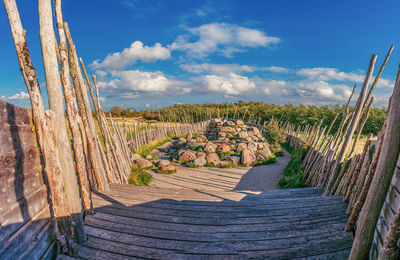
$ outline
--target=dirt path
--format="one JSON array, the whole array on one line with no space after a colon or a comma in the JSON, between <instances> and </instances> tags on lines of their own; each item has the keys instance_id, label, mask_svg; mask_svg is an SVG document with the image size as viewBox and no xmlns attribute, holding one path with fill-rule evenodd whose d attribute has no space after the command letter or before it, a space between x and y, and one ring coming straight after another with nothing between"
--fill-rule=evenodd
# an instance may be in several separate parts
<instances>
[{"instance_id":1,"label":"dirt path","mask_svg":"<svg viewBox=\"0 0 400 260\"><path fill-rule=\"evenodd\" d=\"M273 164L260 166L249 168L239 167L222 169L218 168L202 167L204 168L190 168L177 165L177 173L169 175L153 174L153 181L149 186L163 188L171 188L203 190L236 190L261 191L275 189L279 189L279 182L282 176L283 172L291 157L289 153L284 150L284 157L277 157L277 162Z\"/></svg>"}]
</instances>

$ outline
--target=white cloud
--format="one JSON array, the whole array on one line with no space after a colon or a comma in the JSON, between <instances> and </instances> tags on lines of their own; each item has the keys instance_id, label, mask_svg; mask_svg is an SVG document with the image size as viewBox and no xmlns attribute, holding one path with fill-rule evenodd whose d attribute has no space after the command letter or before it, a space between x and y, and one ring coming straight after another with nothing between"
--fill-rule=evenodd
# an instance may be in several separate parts
<instances>
[{"instance_id":1,"label":"white cloud","mask_svg":"<svg viewBox=\"0 0 400 260\"><path fill-rule=\"evenodd\" d=\"M170 83L168 79L164 75L162 72L147 72L136 70L128 70L124 71L112 71L111 74L114 77L118 78L120 86L117 88L123 88L131 90L147 92L164 92L167 88Z\"/></svg>"},{"instance_id":2,"label":"white cloud","mask_svg":"<svg viewBox=\"0 0 400 260\"><path fill-rule=\"evenodd\" d=\"M9 97L8 99L12 100L16 100L29 99L29 94L23 91L19 92L21 93L17 93L14 95Z\"/></svg>"},{"instance_id":3,"label":"white cloud","mask_svg":"<svg viewBox=\"0 0 400 260\"><path fill-rule=\"evenodd\" d=\"M5 100L8 99L4 96L1 96L0 98L1 100Z\"/></svg>"},{"instance_id":4,"label":"white cloud","mask_svg":"<svg viewBox=\"0 0 400 260\"><path fill-rule=\"evenodd\" d=\"M277 37L268 36L263 32L255 29L251 29L239 26L223 23L213 23L211 24L205 24L201 26L187 29L188 33L178 36L174 42L168 46L171 50L176 50L185 51L192 57L202 58L214 52L219 52L225 56L231 57L232 53L243 51L243 47L267 47L276 44L281 40Z\"/></svg>"},{"instance_id":5,"label":"white cloud","mask_svg":"<svg viewBox=\"0 0 400 260\"><path fill-rule=\"evenodd\" d=\"M245 65L233 64L220 64L204 63L199 64L180 64L180 68L188 72L197 74L208 73L220 75L224 75L232 73L236 73L245 72L251 73L257 71L268 71L276 73L287 73L289 70L283 67L274 66L264 67L258 67Z\"/></svg>"},{"instance_id":6,"label":"white cloud","mask_svg":"<svg viewBox=\"0 0 400 260\"><path fill-rule=\"evenodd\" d=\"M130 47L125 49L121 52L117 52L107 55L104 61L100 62L96 59L91 65L91 69L105 69L109 70L120 69L124 68L133 64L137 61L140 60L144 62L153 62L159 60L165 60L170 58L171 56L170 50L164 47L160 43L156 43L153 47L146 46L145 47L141 41L134 41Z\"/></svg>"},{"instance_id":7,"label":"white cloud","mask_svg":"<svg viewBox=\"0 0 400 260\"><path fill-rule=\"evenodd\" d=\"M202 82L208 91L213 92L219 93L223 93L229 95L251 94L248 92L256 87L255 83L251 81L247 77L238 75L234 73L229 74L231 75L224 77L225 76L207 75L202 78Z\"/></svg>"},{"instance_id":8,"label":"white cloud","mask_svg":"<svg viewBox=\"0 0 400 260\"><path fill-rule=\"evenodd\" d=\"M125 92L122 96L123 99L135 99L139 97L140 97L140 93L138 92L127 92L126 94Z\"/></svg>"},{"instance_id":9,"label":"white cloud","mask_svg":"<svg viewBox=\"0 0 400 260\"><path fill-rule=\"evenodd\" d=\"M99 97L99 101L101 102L105 102L106 100L107 99L103 97Z\"/></svg>"},{"instance_id":10,"label":"white cloud","mask_svg":"<svg viewBox=\"0 0 400 260\"><path fill-rule=\"evenodd\" d=\"M301 69L297 71L297 74L314 80L335 80L342 81L347 80L355 82L363 82L365 76L352 72L348 73L344 72L340 72L338 69L334 68L329 68L317 67L315 68L307 68Z\"/></svg>"}]
</instances>

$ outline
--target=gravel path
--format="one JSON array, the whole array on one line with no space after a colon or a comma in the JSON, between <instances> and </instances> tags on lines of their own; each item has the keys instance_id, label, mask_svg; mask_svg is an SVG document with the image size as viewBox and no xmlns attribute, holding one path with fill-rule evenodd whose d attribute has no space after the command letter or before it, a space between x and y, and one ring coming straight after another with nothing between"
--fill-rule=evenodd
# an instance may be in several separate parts
<instances>
[{"instance_id":1,"label":"gravel path","mask_svg":"<svg viewBox=\"0 0 400 260\"><path fill-rule=\"evenodd\" d=\"M166 188L190 189L195 190L235 190L258 191L262 191L274 189L279 189L279 182L286 166L290 160L291 156L288 152L284 150L284 157L277 157L277 162L273 164L253 167L249 168L239 167L222 169L218 168L205 167L201 168L189 168L176 165L177 173L168 175L153 173L153 182L149 185L153 187Z\"/></svg>"}]
</instances>

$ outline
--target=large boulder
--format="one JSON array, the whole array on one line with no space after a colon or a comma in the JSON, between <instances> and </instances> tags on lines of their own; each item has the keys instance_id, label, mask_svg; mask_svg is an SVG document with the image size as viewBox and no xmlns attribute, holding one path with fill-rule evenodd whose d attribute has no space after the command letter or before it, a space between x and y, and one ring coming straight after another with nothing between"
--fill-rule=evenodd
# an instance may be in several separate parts
<instances>
[{"instance_id":1,"label":"large boulder","mask_svg":"<svg viewBox=\"0 0 400 260\"><path fill-rule=\"evenodd\" d=\"M196 142L201 143L206 143L208 141L205 135L201 135L196 137Z\"/></svg>"},{"instance_id":2,"label":"large boulder","mask_svg":"<svg viewBox=\"0 0 400 260\"><path fill-rule=\"evenodd\" d=\"M135 153L131 155L131 161L134 162L141 158L142 158L139 154Z\"/></svg>"},{"instance_id":3,"label":"large boulder","mask_svg":"<svg viewBox=\"0 0 400 260\"><path fill-rule=\"evenodd\" d=\"M189 150L184 151L179 157L179 160L185 162L187 162L195 159L196 158L196 154L193 152Z\"/></svg>"},{"instance_id":4,"label":"large boulder","mask_svg":"<svg viewBox=\"0 0 400 260\"><path fill-rule=\"evenodd\" d=\"M239 143L237 147L236 151L239 153L244 150L247 149L247 144L245 143Z\"/></svg>"},{"instance_id":5,"label":"large boulder","mask_svg":"<svg viewBox=\"0 0 400 260\"><path fill-rule=\"evenodd\" d=\"M257 144L254 142L249 142L247 146L247 149L253 151L253 152L257 151Z\"/></svg>"},{"instance_id":6,"label":"large boulder","mask_svg":"<svg viewBox=\"0 0 400 260\"><path fill-rule=\"evenodd\" d=\"M230 146L227 144L222 144L217 147L217 152L224 153L230 152Z\"/></svg>"},{"instance_id":7,"label":"large boulder","mask_svg":"<svg viewBox=\"0 0 400 260\"><path fill-rule=\"evenodd\" d=\"M196 158L194 161L193 159L193 163L194 165L202 167L203 166L207 163L206 159L203 157L200 157Z\"/></svg>"},{"instance_id":8,"label":"large boulder","mask_svg":"<svg viewBox=\"0 0 400 260\"><path fill-rule=\"evenodd\" d=\"M207 162L213 164L215 166L219 165L220 163L220 159L218 155L219 154L214 153L210 153L207 157Z\"/></svg>"},{"instance_id":9,"label":"large boulder","mask_svg":"<svg viewBox=\"0 0 400 260\"><path fill-rule=\"evenodd\" d=\"M257 160L261 161L265 159L270 157L271 155L271 153L268 153L262 150L260 151L258 151L257 154Z\"/></svg>"},{"instance_id":10,"label":"large boulder","mask_svg":"<svg viewBox=\"0 0 400 260\"><path fill-rule=\"evenodd\" d=\"M272 155L272 153L269 147L269 145L267 145L263 147L262 150L263 151L267 153L268 154L270 155L268 156Z\"/></svg>"},{"instance_id":11,"label":"large boulder","mask_svg":"<svg viewBox=\"0 0 400 260\"><path fill-rule=\"evenodd\" d=\"M171 164L172 163L168 160L161 160L158 162L158 166L161 167L162 166Z\"/></svg>"},{"instance_id":12,"label":"large boulder","mask_svg":"<svg viewBox=\"0 0 400 260\"><path fill-rule=\"evenodd\" d=\"M249 136L247 132L245 131L241 131L243 132L240 132L234 137L239 138L245 138Z\"/></svg>"},{"instance_id":13,"label":"large boulder","mask_svg":"<svg viewBox=\"0 0 400 260\"><path fill-rule=\"evenodd\" d=\"M192 139L193 135L192 133L189 133L187 134L185 139L188 140Z\"/></svg>"},{"instance_id":14,"label":"large boulder","mask_svg":"<svg viewBox=\"0 0 400 260\"><path fill-rule=\"evenodd\" d=\"M152 162L149 161L145 159L142 158L138 160L137 159L136 163L140 169L149 168L153 166Z\"/></svg>"},{"instance_id":15,"label":"large boulder","mask_svg":"<svg viewBox=\"0 0 400 260\"><path fill-rule=\"evenodd\" d=\"M171 172L176 170L176 168L171 164L167 165L164 165L160 167L161 171L167 172Z\"/></svg>"},{"instance_id":16,"label":"large boulder","mask_svg":"<svg viewBox=\"0 0 400 260\"><path fill-rule=\"evenodd\" d=\"M256 156L254 152L248 149L246 149L242 151L241 158L241 163L245 165L251 165L255 163L256 161Z\"/></svg>"},{"instance_id":17,"label":"large boulder","mask_svg":"<svg viewBox=\"0 0 400 260\"><path fill-rule=\"evenodd\" d=\"M173 143L172 142L168 142L158 147L157 149L162 152L166 152L166 150L172 147L173 147Z\"/></svg>"},{"instance_id":18,"label":"large boulder","mask_svg":"<svg viewBox=\"0 0 400 260\"><path fill-rule=\"evenodd\" d=\"M238 119L237 121L236 119L236 124L239 126L244 126L244 122L242 120Z\"/></svg>"},{"instance_id":19,"label":"large boulder","mask_svg":"<svg viewBox=\"0 0 400 260\"><path fill-rule=\"evenodd\" d=\"M217 147L214 143L210 142L209 141L206 145L204 150L209 153L213 153L215 152Z\"/></svg>"}]
</instances>

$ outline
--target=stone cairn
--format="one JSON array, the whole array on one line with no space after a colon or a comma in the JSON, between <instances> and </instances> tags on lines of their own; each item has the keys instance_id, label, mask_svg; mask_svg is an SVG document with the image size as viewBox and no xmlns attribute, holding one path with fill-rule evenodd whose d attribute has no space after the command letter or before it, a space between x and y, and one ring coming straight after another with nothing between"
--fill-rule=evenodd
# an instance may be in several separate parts
<instances>
[{"instance_id":1,"label":"stone cairn","mask_svg":"<svg viewBox=\"0 0 400 260\"><path fill-rule=\"evenodd\" d=\"M150 168L156 165L162 170L172 171L175 169L171 163L174 162L193 167L213 166L216 167L225 167L241 165L242 166L250 166L267 159L271 157L272 153L267 142L257 127L247 125L241 119L233 120L216 118L211 120L204 134L189 133L185 138L181 138L168 142L152 151L145 159L136 154L131 158L137 163L140 168Z\"/></svg>"}]
</instances>

